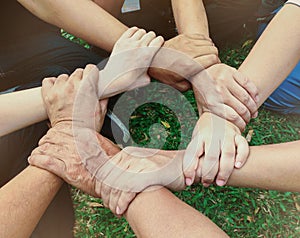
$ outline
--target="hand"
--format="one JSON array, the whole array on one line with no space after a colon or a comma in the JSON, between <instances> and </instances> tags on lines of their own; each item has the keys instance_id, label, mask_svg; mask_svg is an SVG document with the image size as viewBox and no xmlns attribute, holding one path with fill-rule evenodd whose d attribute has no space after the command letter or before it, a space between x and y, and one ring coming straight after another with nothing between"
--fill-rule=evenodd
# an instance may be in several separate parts
<instances>
[{"instance_id":1,"label":"hand","mask_svg":"<svg viewBox=\"0 0 300 238\"><path fill-rule=\"evenodd\" d=\"M98 194L95 190L95 178L88 172L83 163L83 159L91 159L96 157L105 162L107 162L109 158L101 147L98 142L98 135L94 129L100 130L106 111L106 102L99 102L97 93L98 87L99 72L95 66L89 65L84 70L80 69L76 70L69 78L67 75L62 75L57 78L48 78L43 81L42 90L42 94L52 127L44 137L39 141L39 147L33 151L29 160L30 164L47 170L61 177L67 182L82 189L90 194ZM108 146L111 150L115 151L116 147ZM102 144L107 145L106 140Z\"/></svg>"},{"instance_id":2,"label":"hand","mask_svg":"<svg viewBox=\"0 0 300 238\"><path fill-rule=\"evenodd\" d=\"M218 55L218 51L211 40L199 34L195 34L185 35L181 34L165 42L164 46L157 54L153 61L150 69L149 70L149 74L160 81L173 87L181 91L185 91L191 88L190 83L183 77L185 76L189 77L211 66L220 62ZM195 63L197 62L196 66L191 64Z\"/></svg>"},{"instance_id":3,"label":"hand","mask_svg":"<svg viewBox=\"0 0 300 238\"><path fill-rule=\"evenodd\" d=\"M115 44L110 57L104 69L100 72L99 89L99 94L101 98L113 96L122 92L145 86L150 83L150 78L147 73L149 67L153 58L164 42L164 40L162 36L157 37L153 31L146 33L145 29L140 29L136 27L132 27L125 32Z\"/></svg>"},{"instance_id":4,"label":"hand","mask_svg":"<svg viewBox=\"0 0 300 238\"><path fill-rule=\"evenodd\" d=\"M107 100L104 100L99 103L98 96L98 86L99 72L96 66L92 65L87 65L85 69L77 69L70 77L67 75L61 75L56 78L47 78L43 80L42 89L42 94L44 102L52 127L54 127L60 123L67 124L72 124L74 128L78 127L87 128L94 130L99 130L102 126L104 118L106 112Z\"/></svg>"},{"instance_id":5,"label":"hand","mask_svg":"<svg viewBox=\"0 0 300 238\"><path fill-rule=\"evenodd\" d=\"M165 186L173 190L181 190L185 187L182 169L182 163L183 151L162 151L151 149L128 147L120 152L118 147L108 140L95 132L82 128L80 130L80 138L76 142L72 134L72 127L58 126L49 130L46 136L41 139L39 146L32 153L29 159L30 164L49 171L64 179L68 183L93 196L102 198L105 206L110 208L113 213L117 215L122 215L127 209L130 203L138 193L143 191L148 188L154 189L153 185Z\"/></svg>"},{"instance_id":6,"label":"hand","mask_svg":"<svg viewBox=\"0 0 300 238\"><path fill-rule=\"evenodd\" d=\"M96 190L96 185L97 181L95 178L86 168L82 158L86 154L85 159L91 158L96 158L104 163L110 158L99 145L99 143L95 143L91 140L98 137L97 133L89 129L83 128L77 129L77 133L80 132L81 136L86 139L77 141L74 139L72 125L70 124L59 124L49 130L45 136L40 140L39 145L35 150L33 150L27 161L32 165L48 171L62 178L66 182L93 196L99 197L101 192ZM114 146L111 150L115 150ZM109 145L105 146L109 148Z\"/></svg>"},{"instance_id":7,"label":"hand","mask_svg":"<svg viewBox=\"0 0 300 238\"><path fill-rule=\"evenodd\" d=\"M257 88L250 80L233 68L224 64L217 64L212 66L205 71L200 72L198 75L194 76L191 80L194 89L197 102L199 107L204 111L209 111L233 123L241 129L239 130L243 130L252 117L257 117L257 112L258 108L257 104L259 101Z\"/></svg>"},{"instance_id":8,"label":"hand","mask_svg":"<svg viewBox=\"0 0 300 238\"><path fill-rule=\"evenodd\" d=\"M197 178L202 180L203 186L208 186L216 180L216 184L223 187L227 182L234 168L240 169L245 163L248 157L249 151L249 147L245 138L241 136L239 129L231 123L211 113L204 113L200 118L194 130L192 139L185 152L183 166L184 164L184 173L187 185L191 185Z\"/></svg>"},{"instance_id":9,"label":"hand","mask_svg":"<svg viewBox=\"0 0 300 238\"><path fill-rule=\"evenodd\" d=\"M99 164L91 165L91 169L90 171L101 183L96 184L103 186L96 190L101 191L101 197L105 206L110 208L113 213L120 215L126 211L130 203L135 197L140 192L151 189L155 189L161 185L173 190L181 190L185 188L184 178L182 170L182 165L183 151L164 151L153 149L127 147L110 159L110 161L102 166Z\"/></svg>"}]
</instances>

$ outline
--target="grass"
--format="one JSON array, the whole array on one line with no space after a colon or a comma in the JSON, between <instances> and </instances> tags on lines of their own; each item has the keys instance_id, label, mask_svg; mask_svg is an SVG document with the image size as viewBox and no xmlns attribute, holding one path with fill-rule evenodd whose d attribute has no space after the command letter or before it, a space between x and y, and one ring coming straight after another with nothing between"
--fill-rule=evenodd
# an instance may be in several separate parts
<instances>
[{"instance_id":1,"label":"grass","mask_svg":"<svg viewBox=\"0 0 300 238\"><path fill-rule=\"evenodd\" d=\"M200 185L195 185L175 194L181 199L207 216L227 233L231 237L300 237L300 195L296 193L284 193L273 191L243 188L234 188L230 187L222 188L216 187L204 188ZM186 146L190 138L195 120L188 120L189 116L185 113L176 117L169 105L178 105L182 108L186 108L186 98L195 109L195 103L192 91L186 93L182 96L168 101L168 94L158 88L150 89L147 96L152 103L138 107L131 116L129 123L132 136L135 142L142 146L148 146L166 149L178 149ZM79 238L110 237L135 237L135 236L125 219L119 219L113 216L108 209L104 208L100 199L96 199L86 195L75 189L73 195L76 212L76 220L75 235ZM251 129L255 131L251 141L251 145L258 145L300 140L300 118L296 116L285 116L270 112L264 109L260 109L258 118L254 119L248 126L246 132ZM222 61L236 67L244 60L252 45L249 40L242 46L224 50L221 54ZM127 100L128 104L136 105L132 96L128 93ZM184 121L185 134L180 124ZM160 99L167 106L162 106ZM153 128L153 124L158 125Z\"/></svg>"}]
</instances>

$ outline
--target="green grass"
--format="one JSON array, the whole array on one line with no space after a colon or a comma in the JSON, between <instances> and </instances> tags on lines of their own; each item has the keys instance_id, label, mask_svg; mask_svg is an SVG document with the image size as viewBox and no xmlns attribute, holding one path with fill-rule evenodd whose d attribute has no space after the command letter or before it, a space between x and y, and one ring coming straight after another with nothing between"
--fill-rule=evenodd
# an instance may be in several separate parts
<instances>
[{"instance_id":1,"label":"green grass","mask_svg":"<svg viewBox=\"0 0 300 238\"><path fill-rule=\"evenodd\" d=\"M175 194L181 199L207 216L227 233L231 237L300 237L300 195L296 193L285 193L254 189L228 187L224 188L213 186L209 188L205 188L200 185L195 185ZM130 123L130 131L135 142L142 146L148 146L166 149L177 149L186 146L190 138L195 120L186 121L187 132L182 136L180 124L181 119L187 119L186 114L180 115L177 119L169 108L158 103L152 103L138 107L131 116ZM115 218L108 209L104 208L100 199L95 199L74 189L74 202L76 209L76 216L77 220L75 230L76 237L80 238L107 237L135 237L135 236L125 219ZM245 133L251 128L255 131L250 145L258 145L300 140L300 118L296 116L285 116L260 109L258 118L251 121ZM252 45L251 42L247 42L242 46L224 50L221 54L222 61L236 67L243 61ZM168 100L167 94L158 90L152 90L149 94L149 101L156 101L157 97L166 97L162 100ZM180 97L163 105L180 105L185 108L183 104L184 98ZM195 108L195 102L192 92L188 92L183 95L190 101L191 105ZM134 105L134 100L129 93L127 102ZM149 134L149 129L153 124L162 125L155 128Z\"/></svg>"}]
</instances>

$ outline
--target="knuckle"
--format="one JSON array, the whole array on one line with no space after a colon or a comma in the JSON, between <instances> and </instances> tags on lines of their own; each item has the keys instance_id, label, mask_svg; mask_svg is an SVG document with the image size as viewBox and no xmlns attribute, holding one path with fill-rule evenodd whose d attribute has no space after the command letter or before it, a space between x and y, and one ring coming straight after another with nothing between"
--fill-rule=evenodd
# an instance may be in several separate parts
<instances>
[{"instance_id":1,"label":"knuckle","mask_svg":"<svg viewBox=\"0 0 300 238\"><path fill-rule=\"evenodd\" d=\"M139 31L144 34L146 34L146 30L144 29L140 29Z\"/></svg>"},{"instance_id":2,"label":"knuckle","mask_svg":"<svg viewBox=\"0 0 300 238\"><path fill-rule=\"evenodd\" d=\"M216 89L217 93L221 94L223 97L225 94L224 89L224 85L219 83L216 87ZM220 81L223 81L223 79L221 78L217 79Z\"/></svg>"},{"instance_id":3,"label":"knuckle","mask_svg":"<svg viewBox=\"0 0 300 238\"><path fill-rule=\"evenodd\" d=\"M206 106L210 109L217 107L216 106L215 101L211 98L210 97L206 99Z\"/></svg>"},{"instance_id":4,"label":"knuckle","mask_svg":"<svg viewBox=\"0 0 300 238\"><path fill-rule=\"evenodd\" d=\"M148 34L148 35L153 36L155 37L156 35L157 34L153 31L149 31Z\"/></svg>"},{"instance_id":5,"label":"knuckle","mask_svg":"<svg viewBox=\"0 0 300 238\"><path fill-rule=\"evenodd\" d=\"M226 150L224 151L223 152L223 156L225 156L227 158L231 158L235 156L235 153L231 150Z\"/></svg>"},{"instance_id":6,"label":"knuckle","mask_svg":"<svg viewBox=\"0 0 300 238\"><path fill-rule=\"evenodd\" d=\"M95 68L96 66L97 65L91 64L89 64L85 67Z\"/></svg>"},{"instance_id":7,"label":"knuckle","mask_svg":"<svg viewBox=\"0 0 300 238\"><path fill-rule=\"evenodd\" d=\"M228 120L231 121L238 121L239 119L239 115L235 113L231 113L227 115Z\"/></svg>"},{"instance_id":8,"label":"knuckle","mask_svg":"<svg viewBox=\"0 0 300 238\"><path fill-rule=\"evenodd\" d=\"M244 116L249 114L249 112L247 108L245 107L241 107L238 109L241 115L245 115Z\"/></svg>"},{"instance_id":9,"label":"knuckle","mask_svg":"<svg viewBox=\"0 0 300 238\"><path fill-rule=\"evenodd\" d=\"M218 48L214 46L213 47L213 51L216 57L219 58L217 57L219 53L219 52Z\"/></svg>"},{"instance_id":10,"label":"knuckle","mask_svg":"<svg viewBox=\"0 0 300 238\"><path fill-rule=\"evenodd\" d=\"M219 58L218 55L213 54L211 55L210 56L210 61L213 63L218 63L219 62Z\"/></svg>"},{"instance_id":11,"label":"knuckle","mask_svg":"<svg viewBox=\"0 0 300 238\"><path fill-rule=\"evenodd\" d=\"M250 100L250 96L247 94L243 94L241 99L244 104L248 104Z\"/></svg>"},{"instance_id":12,"label":"knuckle","mask_svg":"<svg viewBox=\"0 0 300 238\"><path fill-rule=\"evenodd\" d=\"M218 160L218 155L211 154L207 154L205 158L206 160L210 162L214 162L214 161Z\"/></svg>"}]
</instances>

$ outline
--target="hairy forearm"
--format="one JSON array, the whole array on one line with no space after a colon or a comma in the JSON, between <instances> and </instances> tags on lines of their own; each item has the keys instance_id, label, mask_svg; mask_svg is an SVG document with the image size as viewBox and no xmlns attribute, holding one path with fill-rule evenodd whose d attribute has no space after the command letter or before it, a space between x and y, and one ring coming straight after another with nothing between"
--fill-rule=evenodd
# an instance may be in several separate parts
<instances>
[{"instance_id":1,"label":"hairy forearm","mask_svg":"<svg viewBox=\"0 0 300 238\"><path fill-rule=\"evenodd\" d=\"M42 0L38 1L28 0L18 0L20 3L35 15L47 22L56 26L64 29L70 33L87 41L90 43L108 51L112 50L113 46L118 39L127 28L127 27L92 1L84 0L79 0L75 1L71 0L66 0L62 1L58 0Z\"/></svg>"},{"instance_id":2,"label":"hairy forearm","mask_svg":"<svg viewBox=\"0 0 300 238\"><path fill-rule=\"evenodd\" d=\"M29 237L35 228L41 217L56 194L62 185L62 180L48 172L35 167L29 166L21 173L0 189L0 237L10 237L21 238Z\"/></svg>"},{"instance_id":3,"label":"hairy forearm","mask_svg":"<svg viewBox=\"0 0 300 238\"><path fill-rule=\"evenodd\" d=\"M0 116L0 136L8 134L12 132L30 125L41 121L47 119L48 116L44 107L43 101L41 93L41 88L36 88L12 93L1 95L0 96L1 113Z\"/></svg>"},{"instance_id":4,"label":"hairy forearm","mask_svg":"<svg viewBox=\"0 0 300 238\"><path fill-rule=\"evenodd\" d=\"M204 35L208 37L209 35L208 25L206 13L202 0L188 0L190 1L182 0L172 0L172 5L174 17L175 17L176 25L180 34L194 34L196 33Z\"/></svg>"},{"instance_id":5,"label":"hairy forearm","mask_svg":"<svg viewBox=\"0 0 300 238\"><path fill-rule=\"evenodd\" d=\"M256 146L252 146L250 149L250 154L246 164L240 169L235 169L229 180L228 185L242 187L249 187L275 190L300 192L300 167L299 158L300 160L299 151L300 141L279 144Z\"/></svg>"},{"instance_id":6,"label":"hairy forearm","mask_svg":"<svg viewBox=\"0 0 300 238\"><path fill-rule=\"evenodd\" d=\"M292 70L299 61L300 59L300 24L299 26L300 18L300 8L297 6L289 4L284 6L282 10L277 14L267 28L253 48L248 56L240 68L239 71L245 74L250 80L254 82L258 89L260 97L260 105L264 102L275 89L279 86Z\"/></svg>"}]
</instances>

